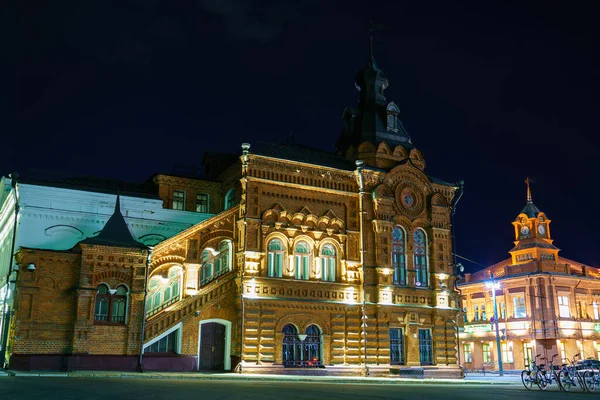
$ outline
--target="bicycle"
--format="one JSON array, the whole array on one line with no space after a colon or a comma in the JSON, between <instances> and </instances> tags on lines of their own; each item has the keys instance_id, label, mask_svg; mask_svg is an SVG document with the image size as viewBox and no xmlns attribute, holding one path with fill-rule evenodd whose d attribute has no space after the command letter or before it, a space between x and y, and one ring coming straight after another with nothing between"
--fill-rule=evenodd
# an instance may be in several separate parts
<instances>
[{"instance_id":1,"label":"bicycle","mask_svg":"<svg viewBox=\"0 0 600 400\"><path fill-rule=\"evenodd\" d=\"M560 369L556 366L553 365L554 358L558 356L558 354L554 354L549 362L546 357L540 359L548 361L548 368L545 368L538 371L537 381L538 387L542 390L546 390L547 386L551 384L556 381L560 390L564 390L559 379L559 373Z\"/></svg>"},{"instance_id":2,"label":"bicycle","mask_svg":"<svg viewBox=\"0 0 600 400\"><path fill-rule=\"evenodd\" d=\"M583 379L587 389L589 392L593 392L598 384L600 384L600 366L597 360L591 358L587 358L582 364L583 367L587 366L589 366L589 370L586 370L583 374ZM594 368L594 365L598 368L597 372Z\"/></svg>"},{"instance_id":3,"label":"bicycle","mask_svg":"<svg viewBox=\"0 0 600 400\"><path fill-rule=\"evenodd\" d=\"M523 370L521 373L521 379L524 386L527 390L531 390L532 384L538 384L538 373L541 368L545 367L545 364L540 364L539 367L536 363L537 358L541 356L541 354L537 354L528 369Z\"/></svg>"},{"instance_id":4,"label":"bicycle","mask_svg":"<svg viewBox=\"0 0 600 400\"><path fill-rule=\"evenodd\" d=\"M572 361L567 358L567 364L563 364L561 369L559 373L559 382L563 387L564 391L569 391L572 386L577 386L577 383L581 387L583 391L588 391L584 381L581 373L576 369L575 362L576 358L581 355L578 353L573 356Z\"/></svg>"}]
</instances>

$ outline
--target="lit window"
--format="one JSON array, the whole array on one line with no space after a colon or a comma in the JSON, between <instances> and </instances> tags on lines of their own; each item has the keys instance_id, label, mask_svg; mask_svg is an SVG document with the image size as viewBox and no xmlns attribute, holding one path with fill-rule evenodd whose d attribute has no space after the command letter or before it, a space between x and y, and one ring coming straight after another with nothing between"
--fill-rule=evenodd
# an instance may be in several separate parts
<instances>
[{"instance_id":1,"label":"lit window","mask_svg":"<svg viewBox=\"0 0 600 400\"><path fill-rule=\"evenodd\" d=\"M501 345L502 357L502 361L506 363L512 363L514 362L512 349L510 348L509 347L507 343L502 343Z\"/></svg>"},{"instance_id":2,"label":"lit window","mask_svg":"<svg viewBox=\"0 0 600 400\"><path fill-rule=\"evenodd\" d=\"M332 245L328 244L322 247L320 256L321 258L321 266L322 280L327 281L335 281L336 257L335 249Z\"/></svg>"},{"instance_id":3,"label":"lit window","mask_svg":"<svg viewBox=\"0 0 600 400\"><path fill-rule=\"evenodd\" d=\"M117 289L111 292L106 284L102 284L98 286L95 301L95 307L94 320L96 324L124 324L126 317L127 300L128 291L126 287L122 285L118 286Z\"/></svg>"},{"instance_id":4,"label":"lit window","mask_svg":"<svg viewBox=\"0 0 600 400\"><path fill-rule=\"evenodd\" d=\"M284 250L281 240L277 239L272 239L268 245L267 268L267 275L270 277L282 277L283 271Z\"/></svg>"},{"instance_id":5,"label":"lit window","mask_svg":"<svg viewBox=\"0 0 600 400\"><path fill-rule=\"evenodd\" d=\"M158 340L148 346L144 348L144 353L168 353L177 354L179 345L180 329L178 329Z\"/></svg>"},{"instance_id":6,"label":"lit window","mask_svg":"<svg viewBox=\"0 0 600 400\"><path fill-rule=\"evenodd\" d=\"M597 343L596 345L597 359L600 359L600 343Z\"/></svg>"},{"instance_id":7,"label":"lit window","mask_svg":"<svg viewBox=\"0 0 600 400\"><path fill-rule=\"evenodd\" d=\"M414 243L414 265L416 272L415 285L419 287L428 287L428 276L427 253L427 238L425 232L421 229L417 229L414 233L413 237Z\"/></svg>"},{"instance_id":8,"label":"lit window","mask_svg":"<svg viewBox=\"0 0 600 400\"><path fill-rule=\"evenodd\" d=\"M304 339L300 340L297 329L294 325L288 324L283 327L282 360L283 367L320 367L322 364L321 355L322 351L322 336L318 327L314 325L308 326L305 332Z\"/></svg>"},{"instance_id":9,"label":"lit window","mask_svg":"<svg viewBox=\"0 0 600 400\"><path fill-rule=\"evenodd\" d=\"M599 306L597 302L595 302L591 305L593 305L593 313L595 321L600 319L600 313Z\"/></svg>"},{"instance_id":10,"label":"lit window","mask_svg":"<svg viewBox=\"0 0 600 400\"><path fill-rule=\"evenodd\" d=\"M398 285L405 286L406 284L406 268L405 245L405 234L403 229L399 226L394 226L392 233L392 256L393 278L393 283Z\"/></svg>"},{"instance_id":11,"label":"lit window","mask_svg":"<svg viewBox=\"0 0 600 400\"><path fill-rule=\"evenodd\" d=\"M204 213L208 213L209 211L209 198L208 194L197 194L196 199L196 212Z\"/></svg>"},{"instance_id":12,"label":"lit window","mask_svg":"<svg viewBox=\"0 0 600 400\"><path fill-rule=\"evenodd\" d=\"M232 270L232 244L231 240L222 240L218 246L218 251L211 249L205 249L201 254L200 280L200 286L202 286L222 275Z\"/></svg>"},{"instance_id":13,"label":"lit window","mask_svg":"<svg viewBox=\"0 0 600 400\"><path fill-rule=\"evenodd\" d=\"M173 199L172 208L175 210L185 210L185 191L181 190L177 190L173 191Z\"/></svg>"},{"instance_id":14,"label":"lit window","mask_svg":"<svg viewBox=\"0 0 600 400\"><path fill-rule=\"evenodd\" d=\"M505 304L506 303L502 302L500 304L499 302L500 314L500 318L502 319L506 319L506 309Z\"/></svg>"},{"instance_id":15,"label":"lit window","mask_svg":"<svg viewBox=\"0 0 600 400\"><path fill-rule=\"evenodd\" d=\"M483 361L484 363L488 363L491 362L491 354L490 345L487 343L483 343L482 345Z\"/></svg>"},{"instance_id":16,"label":"lit window","mask_svg":"<svg viewBox=\"0 0 600 400\"><path fill-rule=\"evenodd\" d=\"M526 313L525 300L524 295L518 295L513 297L513 301L514 315L515 318L524 318L526 317Z\"/></svg>"},{"instance_id":17,"label":"lit window","mask_svg":"<svg viewBox=\"0 0 600 400\"><path fill-rule=\"evenodd\" d=\"M159 276L155 276L150 279L146 307L146 316L151 316L172 304L180 300L180 291L182 275L181 269L178 267L174 267L169 270L167 280Z\"/></svg>"},{"instance_id":18,"label":"lit window","mask_svg":"<svg viewBox=\"0 0 600 400\"><path fill-rule=\"evenodd\" d=\"M559 316L562 318L570 318L571 316L569 306L569 297L567 296L563 296L559 295L558 298L559 312Z\"/></svg>"},{"instance_id":19,"label":"lit window","mask_svg":"<svg viewBox=\"0 0 600 400\"><path fill-rule=\"evenodd\" d=\"M479 321L480 317L479 319L479 305L475 305L474 308L474 321Z\"/></svg>"},{"instance_id":20,"label":"lit window","mask_svg":"<svg viewBox=\"0 0 600 400\"><path fill-rule=\"evenodd\" d=\"M481 305L481 319L482 321L486 321L487 320L486 307L485 305Z\"/></svg>"},{"instance_id":21,"label":"lit window","mask_svg":"<svg viewBox=\"0 0 600 400\"><path fill-rule=\"evenodd\" d=\"M224 209L226 210L232 207L236 204L236 192L234 188L231 188L227 193L225 198L225 202Z\"/></svg>"},{"instance_id":22,"label":"lit window","mask_svg":"<svg viewBox=\"0 0 600 400\"><path fill-rule=\"evenodd\" d=\"M558 344L559 349L561 357L561 359L563 363L567 362L565 346L565 344L563 341L559 341Z\"/></svg>"},{"instance_id":23,"label":"lit window","mask_svg":"<svg viewBox=\"0 0 600 400\"><path fill-rule=\"evenodd\" d=\"M472 353L471 344L469 343L465 343L463 347L464 353L464 362L467 363L472 363Z\"/></svg>"},{"instance_id":24,"label":"lit window","mask_svg":"<svg viewBox=\"0 0 600 400\"><path fill-rule=\"evenodd\" d=\"M309 279L310 265L310 248L306 242L299 242L296 246L294 251L295 267L295 275L296 279L307 280Z\"/></svg>"},{"instance_id":25,"label":"lit window","mask_svg":"<svg viewBox=\"0 0 600 400\"><path fill-rule=\"evenodd\" d=\"M399 109L394 104L390 104L387 108L387 130L395 132L399 131L398 130L398 124L397 117L398 119Z\"/></svg>"}]
</instances>

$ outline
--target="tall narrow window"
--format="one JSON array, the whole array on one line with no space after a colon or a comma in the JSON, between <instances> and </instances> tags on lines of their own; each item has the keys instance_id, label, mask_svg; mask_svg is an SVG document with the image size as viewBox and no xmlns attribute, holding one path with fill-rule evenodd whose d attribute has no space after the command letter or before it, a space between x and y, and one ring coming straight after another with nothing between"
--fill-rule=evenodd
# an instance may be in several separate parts
<instances>
[{"instance_id":1,"label":"tall narrow window","mask_svg":"<svg viewBox=\"0 0 600 400\"><path fill-rule=\"evenodd\" d=\"M404 337L402 328L389 328L390 344L390 365L405 365L404 356Z\"/></svg>"},{"instance_id":2,"label":"tall narrow window","mask_svg":"<svg viewBox=\"0 0 600 400\"><path fill-rule=\"evenodd\" d=\"M483 361L484 363L488 363L491 362L491 352L489 343L483 343L482 345Z\"/></svg>"},{"instance_id":3,"label":"tall narrow window","mask_svg":"<svg viewBox=\"0 0 600 400\"><path fill-rule=\"evenodd\" d=\"M481 304L481 319L482 321L486 321L487 319L486 307L484 303L482 306Z\"/></svg>"},{"instance_id":4,"label":"tall narrow window","mask_svg":"<svg viewBox=\"0 0 600 400\"><path fill-rule=\"evenodd\" d=\"M213 275L214 257L210 250L206 249L202 253L201 257L202 263L200 270L200 284L203 285L210 281Z\"/></svg>"},{"instance_id":5,"label":"tall narrow window","mask_svg":"<svg viewBox=\"0 0 600 400\"><path fill-rule=\"evenodd\" d=\"M403 229L399 226L394 226L392 233L392 256L393 278L393 283L397 285L406 286L406 272L405 241L405 234Z\"/></svg>"},{"instance_id":6,"label":"tall narrow window","mask_svg":"<svg viewBox=\"0 0 600 400\"><path fill-rule=\"evenodd\" d=\"M474 308L474 321L478 321L480 320L479 313L479 305L475 305Z\"/></svg>"},{"instance_id":7,"label":"tall narrow window","mask_svg":"<svg viewBox=\"0 0 600 400\"><path fill-rule=\"evenodd\" d=\"M564 341L559 341L558 344L560 354L562 362L564 363L567 362L566 354L565 345Z\"/></svg>"},{"instance_id":8,"label":"tall narrow window","mask_svg":"<svg viewBox=\"0 0 600 400\"><path fill-rule=\"evenodd\" d=\"M196 212L204 213L208 213L209 211L209 198L208 194L200 193L196 195Z\"/></svg>"},{"instance_id":9,"label":"tall narrow window","mask_svg":"<svg viewBox=\"0 0 600 400\"><path fill-rule=\"evenodd\" d=\"M465 343L463 346L464 358L464 362L467 363L472 363L472 352L471 343Z\"/></svg>"},{"instance_id":10,"label":"tall narrow window","mask_svg":"<svg viewBox=\"0 0 600 400\"><path fill-rule=\"evenodd\" d=\"M419 329L419 339L420 361L421 365L433 365L433 357L432 338L430 329Z\"/></svg>"},{"instance_id":11,"label":"tall narrow window","mask_svg":"<svg viewBox=\"0 0 600 400\"><path fill-rule=\"evenodd\" d=\"M118 286L115 294L111 296L111 322L116 323L125 323L125 314L127 298L127 289L123 286Z\"/></svg>"},{"instance_id":12,"label":"tall narrow window","mask_svg":"<svg viewBox=\"0 0 600 400\"><path fill-rule=\"evenodd\" d=\"M277 239L271 239L268 244L267 267L267 275L270 277L277 277L281 278L283 273L283 269L284 249L281 240Z\"/></svg>"},{"instance_id":13,"label":"tall narrow window","mask_svg":"<svg viewBox=\"0 0 600 400\"><path fill-rule=\"evenodd\" d=\"M569 318L571 317L570 313L569 304L569 296L559 295L558 298L559 312L559 316L562 318Z\"/></svg>"},{"instance_id":14,"label":"tall narrow window","mask_svg":"<svg viewBox=\"0 0 600 400\"><path fill-rule=\"evenodd\" d=\"M95 302L95 321L108 321L109 309L110 296L108 293L108 287L103 284L98 286L97 291Z\"/></svg>"},{"instance_id":15,"label":"tall narrow window","mask_svg":"<svg viewBox=\"0 0 600 400\"><path fill-rule=\"evenodd\" d=\"M316 367L321 366L322 362L321 357L321 333L319 328L314 325L309 325L306 330L306 337L304 340L304 351L305 365L303 366L310 367Z\"/></svg>"},{"instance_id":16,"label":"tall narrow window","mask_svg":"<svg viewBox=\"0 0 600 400\"><path fill-rule=\"evenodd\" d=\"M225 202L224 209L226 210L232 207L236 204L236 192L234 188L231 188L227 193L225 197Z\"/></svg>"},{"instance_id":17,"label":"tall narrow window","mask_svg":"<svg viewBox=\"0 0 600 400\"><path fill-rule=\"evenodd\" d=\"M295 275L296 279L309 280L310 264L310 248L306 242L300 242L296 245L294 254L295 262Z\"/></svg>"},{"instance_id":18,"label":"tall narrow window","mask_svg":"<svg viewBox=\"0 0 600 400\"><path fill-rule=\"evenodd\" d=\"M398 130L398 126L397 117L399 113L399 109L398 108L395 104L391 103L387 108L387 130L395 132L399 131Z\"/></svg>"},{"instance_id":19,"label":"tall narrow window","mask_svg":"<svg viewBox=\"0 0 600 400\"><path fill-rule=\"evenodd\" d=\"M321 267L322 279L325 281L335 281L336 257L335 249L332 245L328 244L322 247L320 256L321 258Z\"/></svg>"},{"instance_id":20,"label":"tall narrow window","mask_svg":"<svg viewBox=\"0 0 600 400\"><path fill-rule=\"evenodd\" d=\"M173 191L173 199L172 208L175 210L185 210L185 191L181 190L177 190Z\"/></svg>"},{"instance_id":21,"label":"tall narrow window","mask_svg":"<svg viewBox=\"0 0 600 400\"><path fill-rule=\"evenodd\" d=\"M506 303L502 302L500 304L499 302L500 314L500 318L505 320L506 318L506 309L505 304Z\"/></svg>"},{"instance_id":22,"label":"tall narrow window","mask_svg":"<svg viewBox=\"0 0 600 400\"><path fill-rule=\"evenodd\" d=\"M512 350L508 345L507 343L502 343L501 345L502 357L502 361L506 363L514 363L513 354Z\"/></svg>"},{"instance_id":23,"label":"tall narrow window","mask_svg":"<svg viewBox=\"0 0 600 400\"><path fill-rule=\"evenodd\" d=\"M427 254L427 241L425 232L421 229L417 229L414 233L413 240L414 238L414 251L415 271L416 275L415 280L415 285L419 287L428 287L428 277Z\"/></svg>"},{"instance_id":24,"label":"tall narrow window","mask_svg":"<svg viewBox=\"0 0 600 400\"><path fill-rule=\"evenodd\" d=\"M513 301L514 317L517 318L524 318L526 317L526 313L525 300L524 295L517 295L513 297Z\"/></svg>"},{"instance_id":25,"label":"tall narrow window","mask_svg":"<svg viewBox=\"0 0 600 400\"><path fill-rule=\"evenodd\" d=\"M200 268L200 284L201 286L226 273L232 269L232 241L228 239L220 242L218 246L218 251L206 248L201 254L201 260L202 264Z\"/></svg>"},{"instance_id":26,"label":"tall narrow window","mask_svg":"<svg viewBox=\"0 0 600 400\"><path fill-rule=\"evenodd\" d=\"M595 348L596 346L597 359L600 359L600 343L596 343Z\"/></svg>"},{"instance_id":27,"label":"tall narrow window","mask_svg":"<svg viewBox=\"0 0 600 400\"><path fill-rule=\"evenodd\" d=\"M533 344L529 342L524 342L523 344L524 364L526 368L530 368L531 366L531 362L534 360L533 355Z\"/></svg>"},{"instance_id":28,"label":"tall narrow window","mask_svg":"<svg viewBox=\"0 0 600 400\"><path fill-rule=\"evenodd\" d=\"M592 304L593 308L593 313L595 321L600 319L600 313L599 306L597 302L595 302Z\"/></svg>"},{"instance_id":29,"label":"tall narrow window","mask_svg":"<svg viewBox=\"0 0 600 400\"><path fill-rule=\"evenodd\" d=\"M298 331L295 326L291 324L284 325L284 327L282 332L284 336L283 335L282 356L282 363L284 367L294 367L301 359L302 347L301 349L302 344L298 337Z\"/></svg>"}]
</instances>

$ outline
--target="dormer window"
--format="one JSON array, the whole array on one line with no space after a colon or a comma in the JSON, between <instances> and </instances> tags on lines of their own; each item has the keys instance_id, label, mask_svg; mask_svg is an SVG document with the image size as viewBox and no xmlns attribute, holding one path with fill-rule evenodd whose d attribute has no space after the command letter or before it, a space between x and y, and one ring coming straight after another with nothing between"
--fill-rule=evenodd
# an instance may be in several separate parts
<instances>
[{"instance_id":1,"label":"dormer window","mask_svg":"<svg viewBox=\"0 0 600 400\"><path fill-rule=\"evenodd\" d=\"M387 130L389 131L398 132L398 119L399 109L394 103L390 103L387 108Z\"/></svg>"}]
</instances>

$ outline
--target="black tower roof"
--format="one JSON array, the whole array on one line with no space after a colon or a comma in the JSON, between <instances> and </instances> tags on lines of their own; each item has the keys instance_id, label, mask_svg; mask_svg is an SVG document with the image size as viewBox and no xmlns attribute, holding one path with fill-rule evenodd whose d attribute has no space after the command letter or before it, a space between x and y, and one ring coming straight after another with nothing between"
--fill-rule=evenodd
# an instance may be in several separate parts
<instances>
[{"instance_id":1,"label":"black tower roof","mask_svg":"<svg viewBox=\"0 0 600 400\"><path fill-rule=\"evenodd\" d=\"M118 194L117 197L114 212L98 235L94 237L90 237L80 242L81 243L86 244L133 248L147 249L147 246L135 240L128 227L120 210L120 197Z\"/></svg>"}]
</instances>

